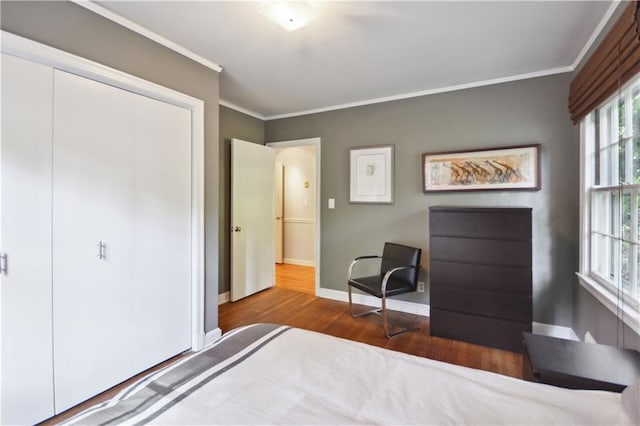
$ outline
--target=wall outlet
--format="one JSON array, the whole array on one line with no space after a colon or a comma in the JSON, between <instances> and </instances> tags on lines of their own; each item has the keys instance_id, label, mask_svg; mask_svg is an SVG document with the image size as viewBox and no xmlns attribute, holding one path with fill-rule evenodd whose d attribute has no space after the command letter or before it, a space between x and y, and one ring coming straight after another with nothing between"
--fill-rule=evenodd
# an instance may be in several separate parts
<instances>
[{"instance_id":1,"label":"wall outlet","mask_svg":"<svg viewBox=\"0 0 640 426\"><path fill-rule=\"evenodd\" d=\"M421 281L418 281L417 286L417 292L423 293L425 290L425 283Z\"/></svg>"}]
</instances>

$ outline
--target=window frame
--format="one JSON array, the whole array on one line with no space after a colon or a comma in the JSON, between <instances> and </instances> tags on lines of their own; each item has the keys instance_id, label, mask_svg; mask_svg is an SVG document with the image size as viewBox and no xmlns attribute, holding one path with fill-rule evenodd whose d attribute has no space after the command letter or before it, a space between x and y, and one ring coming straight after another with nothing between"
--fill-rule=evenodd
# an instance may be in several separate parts
<instances>
[{"instance_id":1,"label":"window frame","mask_svg":"<svg viewBox=\"0 0 640 426\"><path fill-rule=\"evenodd\" d=\"M640 254L640 247L636 244L640 239L639 220L638 205L640 201L640 184L635 183L620 185L617 181L619 161L609 161L604 164L596 154L596 150L602 151L608 150L614 158L619 158L620 140L630 141L634 145L633 138L640 135L633 135L632 99L633 92L640 89L640 77L636 77L619 92L605 101L581 120L580 125L580 259L578 277L580 284L615 315L637 333L640 333L640 277L638 261ZM621 255L624 242L629 244L630 253L629 272L632 285L635 279L636 286L631 287L631 294L627 294L616 286L616 280L622 279L606 277L607 268L595 268L594 264L599 260L615 269L615 274L621 274L623 269ZM622 218L620 197L629 191L631 213L629 239L625 239L620 227ZM612 239L612 246L619 245L611 252L610 248L605 249L605 256L595 252L593 240L599 235L602 239ZM619 133L619 106L623 98L625 129L632 129L620 139ZM600 202L605 205L607 196L597 196L606 193L614 195L614 201L608 209L606 207L596 210L594 204ZM633 161L631 155L625 155L625 176L633 176ZM595 227L597 219L605 224L612 223L615 229L606 232ZM607 106L604 118L598 111ZM604 213L604 218L596 215L598 211Z\"/></svg>"}]
</instances>

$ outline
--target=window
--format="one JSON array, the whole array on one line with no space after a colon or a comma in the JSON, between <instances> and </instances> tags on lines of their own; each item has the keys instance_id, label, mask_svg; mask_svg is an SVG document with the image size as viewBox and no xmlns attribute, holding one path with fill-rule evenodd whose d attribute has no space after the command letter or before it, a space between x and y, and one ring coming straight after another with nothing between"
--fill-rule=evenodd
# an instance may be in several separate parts
<instances>
[{"instance_id":1,"label":"window","mask_svg":"<svg viewBox=\"0 0 640 426\"><path fill-rule=\"evenodd\" d=\"M593 111L583 119L581 124L582 154L582 181L583 185L581 222L583 231L583 239L581 243L581 269L579 275L581 283L609 308L637 331L640 300L640 106L640 78L636 78L603 105Z\"/></svg>"}]
</instances>

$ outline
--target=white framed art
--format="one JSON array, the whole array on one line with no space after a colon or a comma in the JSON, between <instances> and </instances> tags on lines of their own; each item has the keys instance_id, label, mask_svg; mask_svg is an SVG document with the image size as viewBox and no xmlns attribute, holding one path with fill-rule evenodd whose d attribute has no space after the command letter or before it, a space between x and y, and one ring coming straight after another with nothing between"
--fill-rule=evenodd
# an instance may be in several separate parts
<instances>
[{"instance_id":1,"label":"white framed art","mask_svg":"<svg viewBox=\"0 0 640 426\"><path fill-rule=\"evenodd\" d=\"M394 145L386 145L384 146L379 146L356 148L350 149L350 203L364 203L393 204Z\"/></svg>"}]
</instances>

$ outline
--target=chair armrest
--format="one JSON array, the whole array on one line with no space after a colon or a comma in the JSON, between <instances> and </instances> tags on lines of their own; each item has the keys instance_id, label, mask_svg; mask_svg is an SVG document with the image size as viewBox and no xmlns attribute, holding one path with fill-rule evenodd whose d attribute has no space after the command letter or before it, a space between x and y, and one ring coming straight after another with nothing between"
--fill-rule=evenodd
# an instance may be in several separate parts
<instances>
[{"instance_id":1,"label":"chair armrest","mask_svg":"<svg viewBox=\"0 0 640 426\"><path fill-rule=\"evenodd\" d=\"M402 266L396 267L387 271L387 272L383 278L381 285L381 290L383 295L386 291L386 287L388 279L390 278L392 274L398 271L402 270L415 268L419 268L419 266L413 265L405 265L407 266Z\"/></svg>"},{"instance_id":2,"label":"chair armrest","mask_svg":"<svg viewBox=\"0 0 640 426\"><path fill-rule=\"evenodd\" d=\"M354 259L350 265L348 271L348 280L352 280L352 271L355 264L361 260L370 259L382 258L382 256L376 255L370 255L366 256L360 256Z\"/></svg>"},{"instance_id":3,"label":"chair armrest","mask_svg":"<svg viewBox=\"0 0 640 426\"><path fill-rule=\"evenodd\" d=\"M360 256L355 258L354 261L358 261L360 260L367 259L382 258L382 256L378 255L370 255L366 256Z\"/></svg>"}]
</instances>

